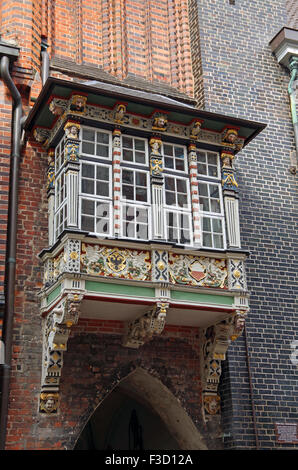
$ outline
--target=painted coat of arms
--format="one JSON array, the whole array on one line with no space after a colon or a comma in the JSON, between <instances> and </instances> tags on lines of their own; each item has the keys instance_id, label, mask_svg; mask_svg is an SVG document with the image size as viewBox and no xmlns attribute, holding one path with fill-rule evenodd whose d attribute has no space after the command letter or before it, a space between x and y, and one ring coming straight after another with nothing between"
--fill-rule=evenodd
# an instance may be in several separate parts
<instances>
[{"instance_id":1,"label":"painted coat of arms","mask_svg":"<svg viewBox=\"0 0 298 470\"><path fill-rule=\"evenodd\" d=\"M151 253L148 251L122 249L114 247L86 244L82 243L81 262L81 272L87 274L114 277L144 281L151 281Z\"/></svg>"},{"instance_id":2,"label":"painted coat of arms","mask_svg":"<svg viewBox=\"0 0 298 470\"><path fill-rule=\"evenodd\" d=\"M188 256L169 253L169 271L171 283L195 286L221 288L227 288L227 270L226 261L223 259L217 259L204 257L200 257L188 255Z\"/></svg>"}]
</instances>

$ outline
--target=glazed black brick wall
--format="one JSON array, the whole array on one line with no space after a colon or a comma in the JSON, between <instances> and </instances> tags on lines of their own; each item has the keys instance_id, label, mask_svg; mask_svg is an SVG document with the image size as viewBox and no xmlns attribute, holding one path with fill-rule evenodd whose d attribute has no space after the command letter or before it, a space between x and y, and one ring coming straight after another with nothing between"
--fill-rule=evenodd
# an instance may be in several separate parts
<instances>
[{"instance_id":1,"label":"glazed black brick wall","mask_svg":"<svg viewBox=\"0 0 298 470\"><path fill-rule=\"evenodd\" d=\"M253 392L252 397L250 392L245 340L244 335L231 345L226 363L224 362L221 387L224 440L226 448L248 449L256 446L255 434L257 434L260 449L292 448L296 445L276 444L274 422L297 422L297 367L291 363L291 342L298 339L297 296L297 177L289 172L290 162L290 152L294 150L294 137L287 92L289 77L287 71L281 68L272 54L268 44L277 32L287 24L286 2L279 0L236 0L235 5L231 5L228 0L200 0L197 2L201 45L201 56L203 76L198 80L204 83L204 97L198 97L207 110L266 123L266 129L239 154L236 164L240 189L240 208L242 248L251 252L247 264L248 288L250 292L250 312L247 321L247 343L251 365L250 370ZM252 398L255 404L256 432L252 412Z\"/></svg>"}]
</instances>

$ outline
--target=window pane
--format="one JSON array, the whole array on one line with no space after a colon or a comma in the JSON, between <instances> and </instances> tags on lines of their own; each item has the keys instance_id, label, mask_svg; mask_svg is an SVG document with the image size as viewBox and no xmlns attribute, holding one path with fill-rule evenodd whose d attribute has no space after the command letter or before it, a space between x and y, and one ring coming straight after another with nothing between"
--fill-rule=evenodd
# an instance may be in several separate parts
<instances>
[{"instance_id":1,"label":"window pane","mask_svg":"<svg viewBox=\"0 0 298 470\"><path fill-rule=\"evenodd\" d=\"M135 162L137 163L144 164L146 160L145 159L145 154L140 152L136 152L135 155Z\"/></svg>"},{"instance_id":2,"label":"window pane","mask_svg":"<svg viewBox=\"0 0 298 470\"><path fill-rule=\"evenodd\" d=\"M82 139L85 140L94 141L95 139L95 132L91 130L89 130L83 129L83 134Z\"/></svg>"},{"instance_id":3,"label":"window pane","mask_svg":"<svg viewBox=\"0 0 298 470\"><path fill-rule=\"evenodd\" d=\"M148 229L147 225L141 224L136 224L136 234L137 238L143 239L147 239L148 237Z\"/></svg>"},{"instance_id":4,"label":"window pane","mask_svg":"<svg viewBox=\"0 0 298 470\"><path fill-rule=\"evenodd\" d=\"M211 219L204 217L203 218L203 231L211 232Z\"/></svg>"},{"instance_id":5,"label":"window pane","mask_svg":"<svg viewBox=\"0 0 298 470\"><path fill-rule=\"evenodd\" d=\"M99 202L101 203L97 203L96 210L96 216L99 217L109 217L109 212L110 208L109 204L103 203Z\"/></svg>"},{"instance_id":6,"label":"window pane","mask_svg":"<svg viewBox=\"0 0 298 470\"><path fill-rule=\"evenodd\" d=\"M81 226L82 230L90 231L93 232L94 230L94 219L92 217L82 216L81 221Z\"/></svg>"},{"instance_id":7,"label":"window pane","mask_svg":"<svg viewBox=\"0 0 298 470\"><path fill-rule=\"evenodd\" d=\"M132 184L133 184L134 180L134 175L132 171L128 170L123 170L122 173L122 179L123 183Z\"/></svg>"},{"instance_id":8,"label":"window pane","mask_svg":"<svg viewBox=\"0 0 298 470\"><path fill-rule=\"evenodd\" d=\"M97 182L96 185L96 193L98 196L102 196L109 197L109 183Z\"/></svg>"},{"instance_id":9,"label":"window pane","mask_svg":"<svg viewBox=\"0 0 298 470\"><path fill-rule=\"evenodd\" d=\"M137 201L141 201L146 202L147 200L147 190L143 188L137 187L136 190L136 199Z\"/></svg>"},{"instance_id":10,"label":"window pane","mask_svg":"<svg viewBox=\"0 0 298 470\"><path fill-rule=\"evenodd\" d=\"M217 233L222 233L222 220L218 219L212 219L212 221L213 231Z\"/></svg>"},{"instance_id":11,"label":"window pane","mask_svg":"<svg viewBox=\"0 0 298 470\"><path fill-rule=\"evenodd\" d=\"M82 179L82 192L85 193L90 194L94 194L94 182L91 180Z\"/></svg>"},{"instance_id":12,"label":"window pane","mask_svg":"<svg viewBox=\"0 0 298 470\"><path fill-rule=\"evenodd\" d=\"M83 177L94 178L94 165L82 164L82 175Z\"/></svg>"},{"instance_id":13,"label":"window pane","mask_svg":"<svg viewBox=\"0 0 298 470\"><path fill-rule=\"evenodd\" d=\"M147 209L141 208L136 208L136 220L137 222L146 223L147 225L148 220L148 216Z\"/></svg>"},{"instance_id":14,"label":"window pane","mask_svg":"<svg viewBox=\"0 0 298 470\"><path fill-rule=\"evenodd\" d=\"M203 175L207 175L207 170L206 165L202 164L203 163L198 163L198 173Z\"/></svg>"},{"instance_id":15,"label":"window pane","mask_svg":"<svg viewBox=\"0 0 298 470\"><path fill-rule=\"evenodd\" d=\"M109 233L109 221L108 221L105 219L97 219L96 224L96 233L106 234Z\"/></svg>"},{"instance_id":16,"label":"window pane","mask_svg":"<svg viewBox=\"0 0 298 470\"><path fill-rule=\"evenodd\" d=\"M144 173L136 172L136 185L146 187L147 185L147 181L146 174Z\"/></svg>"},{"instance_id":17,"label":"window pane","mask_svg":"<svg viewBox=\"0 0 298 470\"><path fill-rule=\"evenodd\" d=\"M164 144L166 145L163 146L164 154L167 155L173 156L173 147L169 145Z\"/></svg>"},{"instance_id":18,"label":"window pane","mask_svg":"<svg viewBox=\"0 0 298 470\"><path fill-rule=\"evenodd\" d=\"M82 202L82 212L83 214L94 215L94 201L83 199Z\"/></svg>"},{"instance_id":19,"label":"window pane","mask_svg":"<svg viewBox=\"0 0 298 470\"><path fill-rule=\"evenodd\" d=\"M186 185L186 181L184 180L177 179L177 191L181 193L185 193L187 192Z\"/></svg>"},{"instance_id":20,"label":"window pane","mask_svg":"<svg viewBox=\"0 0 298 470\"><path fill-rule=\"evenodd\" d=\"M85 142L83 142L82 145L82 152L88 154L92 154L93 156L95 149L95 148L94 144Z\"/></svg>"},{"instance_id":21,"label":"window pane","mask_svg":"<svg viewBox=\"0 0 298 470\"><path fill-rule=\"evenodd\" d=\"M217 177L218 172L217 171L217 167L208 165L208 175L212 177Z\"/></svg>"},{"instance_id":22,"label":"window pane","mask_svg":"<svg viewBox=\"0 0 298 470\"><path fill-rule=\"evenodd\" d=\"M109 168L102 166L97 166L97 179L107 181L109 181Z\"/></svg>"},{"instance_id":23,"label":"window pane","mask_svg":"<svg viewBox=\"0 0 298 470\"><path fill-rule=\"evenodd\" d=\"M212 247L212 235L208 233L204 233L203 231L203 246L210 247Z\"/></svg>"},{"instance_id":24,"label":"window pane","mask_svg":"<svg viewBox=\"0 0 298 470\"><path fill-rule=\"evenodd\" d=\"M187 202L188 202L187 200L187 196L183 194L178 194L177 198L178 200L178 206L186 209L188 205Z\"/></svg>"},{"instance_id":25,"label":"window pane","mask_svg":"<svg viewBox=\"0 0 298 470\"><path fill-rule=\"evenodd\" d=\"M169 205L176 205L176 200L175 193L166 191L165 196L166 194L166 204Z\"/></svg>"},{"instance_id":26,"label":"window pane","mask_svg":"<svg viewBox=\"0 0 298 470\"><path fill-rule=\"evenodd\" d=\"M165 188L168 190L174 191L176 190L175 185L175 180L174 178L166 177L165 180Z\"/></svg>"},{"instance_id":27,"label":"window pane","mask_svg":"<svg viewBox=\"0 0 298 470\"><path fill-rule=\"evenodd\" d=\"M123 135L122 141L123 147L131 149L133 148L133 139L129 137L124 137Z\"/></svg>"},{"instance_id":28,"label":"window pane","mask_svg":"<svg viewBox=\"0 0 298 470\"><path fill-rule=\"evenodd\" d=\"M207 196L208 198L208 189L207 184L199 182L199 194L202 196Z\"/></svg>"},{"instance_id":29,"label":"window pane","mask_svg":"<svg viewBox=\"0 0 298 470\"><path fill-rule=\"evenodd\" d=\"M109 150L108 146L101 145L97 145L97 149L96 152L97 156L103 157L104 158L108 158L109 156Z\"/></svg>"},{"instance_id":30,"label":"window pane","mask_svg":"<svg viewBox=\"0 0 298 470\"><path fill-rule=\"evenodd\" d=\"M210 193L210 197L215 198L219 198L219 189L217 185L210 184L209 187Z\"/></svg>"},{"instance_id":31,"label":"window pane","mask_svg":"<svg viewBox=\"0 0 298 470\"><path fill-rule=\"evenodd\" d=\"M122 196L125 198L130 200L134 200L134 191L133 186L123 185L122 188Z\"/></svg>"},{"instance_id":32,"label":"window pane","mask_svg":"<svg viewBox=\"0 0 298 470\"><path fill-rule=\"evenodd\" d=\"M208 161L209 164L217 166L217 157L218 159L217 155L211 153L207 153Z\"/></svg>"},{"instance_id":33,"label":"window pane","mask_svg":"<svg viewBox=\"0 0 298 470\"><path fill-rule=\"evenodd\" d=\"M142 140L135 139L135 149L141 151L145 151L145 142Z\"/></svg>"},{"instance_id":34,"label":"window pane","mask_svg":"<svg viewBox=\"0 0 298 470\"><path fill-rule=\"evenodd\" d=\"M179 158L184 160L184 153L183 148L177 147L174 148L174 153L176 158Z\"/></svg>"},{"instance_id":35,"label":"window pane","mask_svg":"<svg viewBox=\"0 0 298 470\"><path fill-rule=\"evenodd\" d=\"M133 151L124 149L123 152L123 160L133 162Z\"/></svg>"},{"instance_id":36,"label":"window pane","mask_svg":"<svg viewBox=\"0 0 298 470\"><path fill-rule=\"evenodd\" d=\"M171 169L175 168L174 167L174 160L172 158L166 157L165 158L165 167Z\"/></svg>"},{"instance_id":37,"label":"window pane","mask_svg":"<svg viewBox=\"0 0 298 470\"><path fill-rule=\"evenodd\" d=\"M214 235L214 248L219 248L219 249L223 248L223 236L221 235Z\"/></svg>"},{"instance_id":38,"label":"window pane","mask_svg":"<svg viewBox=\"0 0 298 470\"><path fill-rule=\"evenodd\" d=\"M200 206L202 211L205 211L210 212L209 204L209 200L206 198L202 198L201 196L200 201Z\"/></svg>"},{"instance_id":39,"label":"window pane","mask_svg":"<svg viewBox=\"0 0 298 470\"><path fill-rule=\"evenodd\" d=\"M203 163L207 162L206 161L206 157L205 153L199 152L197 154L197 161Z\"/></svg>"},{"instance_id":40,"label":"window pane","mask_svg":"<svg viewBox=\"0 0 298 470\"><path fill-rule=\"evenodd\" d=\"M176 170L183 171L184 171L185 167L184 160L180 160L176 159L175 162L175 166Z\"/></svg>"},{"instance_id":41,"label":"window pane","mask_svg":"<svg viewBox=\"0 0 298 470\"><path fill-rule=\"evenodd\" d=\"M108 146L109 142L109 134L100 132L97 132L97 142L100 143L107 144Z\"/></svg>"},{"instance_id":42,"label":"window pane","mask_svg":"<svg viewBox=\"0 0 298 470\"><path fill-rule=\"evenodd\" d=\"M220 212L220 204L219 200L211 200L211 212L221 213Z\"/></svg>"}]
</instances>

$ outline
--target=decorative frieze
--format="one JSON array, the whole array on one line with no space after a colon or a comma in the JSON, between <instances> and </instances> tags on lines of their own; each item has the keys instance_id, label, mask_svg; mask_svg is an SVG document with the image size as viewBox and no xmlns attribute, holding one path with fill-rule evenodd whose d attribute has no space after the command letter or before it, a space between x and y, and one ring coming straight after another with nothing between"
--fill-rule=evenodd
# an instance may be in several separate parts
<instances>
[{"instance_id":1,"label":"decorative frieze","mask_svg":"<svg viewBox=\"0 0 298 470\"><path fill-rule=\"evenodd\" d=\"M155 282L169 282L168 261L168 253L167 251L159 250L153 250L152 253L152 281Z\"/></svg>"},{"instance_id":2,"label":"decorative frieze","mask_svg":"<svg viewBox=\"0 0 298 470\"><path fill-rule=\"evenodd\" d=\"M151 280L151 251L120 249L121 248L102 246L82 243L81 266L81 272L97 276L115 277L125 279L144 281Z\"/></svg>"},{"instance_id":3,"label":"decorative frieze","mask_svg":"<svg viewBox=\"0 0 298 470\"><path fill-rule=\"evenodd\" d=\"M228 271L225 259L218 259L188 255L182 255L173 253L169 253L169 274L170 282L175 284L205 287L211 287L227 289L227 281Z\"/></svg>"}]
</instances>

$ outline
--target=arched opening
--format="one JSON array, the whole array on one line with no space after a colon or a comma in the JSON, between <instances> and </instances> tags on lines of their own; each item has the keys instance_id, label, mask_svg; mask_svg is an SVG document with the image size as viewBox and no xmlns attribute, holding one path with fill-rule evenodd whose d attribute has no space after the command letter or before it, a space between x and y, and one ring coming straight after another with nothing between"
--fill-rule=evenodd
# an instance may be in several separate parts
<instances>
[{"instance_id":1,"label":"arched opening","mask_svg":"<svg viewBox=\"0 0 298 470\"><path fill-rule=\"evenodd\" d=\"M191 419L171 392L157 378L153 377L143 369L138 368L119 383L99 405L84 428L76 443L75 450L174 450L183 449L187 450L200 449L207 449L200 434Z\"/></svg>"}]
</instances>

